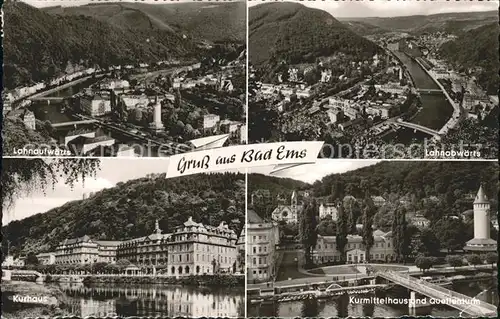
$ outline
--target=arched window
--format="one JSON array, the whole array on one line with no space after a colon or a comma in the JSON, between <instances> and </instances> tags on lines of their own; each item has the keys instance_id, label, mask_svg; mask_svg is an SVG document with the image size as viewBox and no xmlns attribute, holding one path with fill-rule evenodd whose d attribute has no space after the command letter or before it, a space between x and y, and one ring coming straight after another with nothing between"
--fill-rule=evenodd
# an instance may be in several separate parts
<instances>
[{"instance_id":1,"label":"arched window","mask_svg":"<svg viewBox=\"0 0 500 319\"><path fill-rule=\"evenodd\" d=\"M185 268L185 272L186 274L190 274L190 270L189 266L186 266Z\"/></svg>"},{"instance_id":2,"label":"arched window","mask_svg":"<svg viewBox=\"0 0 500 319\"><path fill-rule=\"evenodd\" d=\"M171 267L171 274L174 275L175 273L175 267Z\"/></svg>"},{"instance_id":3,"label":"arched window","mask_svg":"<svg viewBox=\"0 0 500 319\"><path fill-rule=\"evenodd\" d=\"M182 266L179 266L178 271L179 274L182 274Z\"/></svg>"},{"instance_id":4,"label":"arched window","mask_svg":"<svg viewBox=\"0 0 500 319\"><path fill-rule=\"evenodd\" d=\"M199 274L200 270L200 267L198 266L196 266L196 274Z\"/></svg>"}]
</instances>

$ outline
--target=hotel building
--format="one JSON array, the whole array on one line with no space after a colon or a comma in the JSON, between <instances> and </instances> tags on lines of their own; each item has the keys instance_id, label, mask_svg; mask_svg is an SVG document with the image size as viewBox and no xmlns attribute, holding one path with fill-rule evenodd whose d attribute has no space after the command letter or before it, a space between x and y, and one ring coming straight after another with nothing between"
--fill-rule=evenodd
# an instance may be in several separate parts
<instances>
[{"instance_id":1,"label":"hotel building","mask_svg":"<svg viewBox=\"0 0 500 319\"><path fill-rule=\"evenodd\" d=\"M191 217L181 226L177 227L167 240L168 252L168 274L172 276L209 275L220 273L233 273L237 263L237 256L238 252L236 247L237 237L236 233L232 230L222 221L218 227L205 225L193 221L192 217Z\"/></svg>"},{"instance_id":2,"label":"hotel building","mask_svg":"<svg viewBox=\"0 0 500 319\"><path fill-rule=\"evenodd\" d=\"M163 234L156 219L154 232L150 235L143 237L126 240L120 243L117 247L116 254L117 260L126 259L135 265L154 266L166 265L168 256L167 247L167 240L171 234Z\"/></svg>"},{"instance_id":3,"label":"hotel building","mask_svg":"<svg viewBox=\"0 0 500 319\"><path fill-rule=\"evenodd\" d=\"M55 250L55 264L88 264L100 262L113 263L116 259L116 249L119 243L116 241L95 241L86 235L78 238L64 240Z\"/></svg>"},{"instance_id":4,"label":"hotel building","mask_svg":"<svg viewBox=\"0 0 500 319\"><path fill-rule=\"evenodd\" d=\"M276 276L276 262L277 254L275 253L276 247L279 243L279 229L277 223L273 222L266 222L252 210L247 210L247 263L247 281L251 283L259 281L267 281Z\"/></svg>"}]
</instances>

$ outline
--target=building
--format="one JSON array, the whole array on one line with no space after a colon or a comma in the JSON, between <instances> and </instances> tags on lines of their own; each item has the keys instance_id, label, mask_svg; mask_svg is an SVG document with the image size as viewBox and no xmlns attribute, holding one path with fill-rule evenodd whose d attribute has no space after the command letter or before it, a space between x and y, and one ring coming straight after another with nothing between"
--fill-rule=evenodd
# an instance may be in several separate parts
<instances>
[{"instance_id":1,"label":"building","mask_svg":"<svg viewBox=\"0 0 500 319\"><path fill-rule=\"evenodd\" d=\"M245 123L244 125L240 126L240 143L243 144L247 143L248 139L247 134L247 127Z\"/></svg>"},{"instance_id":2,"label":"building","mask_svg":"<svg viewBox=\"0 0 500 319\"><path fill-rule=\"evenodd\" d=\"M116 254L117 260L126 259L135 265L148 266L163 266L167 265L168 259L168 251L167 240L170 236L170 234L163 234L156 219L154 232L150 235L147 236L123 241L117 245Z\"/></svg>"},{"instance_id":3,"label":"building","mask_svg":"<svg viewBox=\"0 0 500 319\"><path fill-rule=\"evenodd\" d=\"M222 80L220 86L220 90L223 91L227 92L231 92L235 89L234 88L232 81L228 79L224 80Z\"/></svg>"},{"instance_id":4,"label":"building","mask_svg":"<svg viewBox=\"0 0 500 319\"><path fill-rule=\"evenodd\" d=\"M223 221L217 227L195 222L190 216L187 221L176 229L167 240L168 252L168 274L172 276L207 275L211 275L219 273L234 273L236 269L238 252L236 247L237 235Z\"/></svg>"},{"instance_id":5,"label":"building","mask_svg":"<svg viewBox=\"0 0 500 319\"><path fill-rule=\"evenodd\" d=\"M4 267L12 267L14 264L14 257L11 255L7 255L9 256L6 256L4 260L2 262L1 266Z\"/></svg>"},{"instance_id":6,"label":"building","mask_svg":"<svg viewBox=\"0 0 500 319\"><path fill-rule=\"evenodd\" d=\"M164 130L164 126L162 122L161 106L161 102L159 101L157 97L156 98L153 113L153 120L150 124L150 128L155 131L159 132Z\"/></svg>"},{"instance_id":7,"label":"building","mask_svg":"<svg viewBox=\"0 0 500 319\"><path fill-rule=\"evenodd\" d=\"M242 124L241 122L229 120L225 119L227 120L224 120L220 121L220 129L222 133L226 133L231 135L232 136L237 136L240 132L239 128Z\"/></svg>"},{"instance_id":8,"label":"building","mask_svg":"<svg viewBox=\"0 0 500 319\"><path fill-rule=\"evenodd\" d=\"M322 219L329 215L331 216L333 221L336 221L338 218L338 214L337 205L334 203L321 203L319 207L319 218Z\"/></svg>"},{"instance_id":9,"label":"building","mask_svg":"<svg viewBox=\"0 0 500 319\"><path fill-rule=\"evenodd\" d=\"M27 109L19 109L17 110L9 111L8 116L14 118L19 118L24 124L28 129L35 130L36 128L36 120L35 116L33 112Z\"/></svg>"},{"instance_id":10,"label":"building","mask_svg":"<svg viewBox=\"0 0 500 319\"><path fill-rule=\"evenodd\" d=\"M474 229L474 238L467 242L464 250L476 252L497 251L497 242L490 238L490 203L481 185L473 203Z\"/></svg>"},{"instance_id":11,"label":"building","mask_svg":"<svg viewBox=\"0 0 500 319\"><path fill-rule=\"evenodd\" d=\"M338 122L342 122L346 119L345 118L343 111L339 109L328 109L327 112L328 117L330 118L330 123L334 124Z\"/></svg>"},{"instance_id":12,"label":"building","mask_svg":"<svg viewBox=\"0 0 500 319\"><path fill-rule=\"evenodd\" d=\"M85 113L91 116L101 116L107 114L111 112L111 100L103 97L103 96L97 94L93 96L87 96L83 97L80 101L81 110Z\"/></svg>"},{"instance_id":13,"label":"building","mask_svg":"<svg viewBox=\"0 0 500 319\"><path fill-rule=\"evenodd\" d=\"M202 116L202 128L205 130L207 130L215 128L220 121L220 116L218 115L211 114L207 114Z\"/></svg>"},{"instance_id":14,"label":"building","mask_svg":"<svg viewBox=\"0 0 500 319\"><path fill-rule=\"evenodd\" d=\"M127 110L146 107L150 102L150 98L148 96L144 95L130 95L126 94L128 95L119 95L120 103L124 103L123 104Z\"/></svg>"},{"instance_id":15,"label":"building","mask_svg":"<svg viewBox=\"0 0 500 319\"><path fill-rule=\"evenodd\" d=\"M81 135L69 141L67 145L71 147L69 148L78 155L82 155L97 151L99 147L100 148L110 147L110 146L114 145L115 141L114 139L108 136L103 136L88 137Z\"/></svg>"},{"instance_id":16,"label":"building","mask_svg":"<svg viewBox=\"0 0 500 319\"><path fill-rule=\"evenodd\" d=\"M85 236L77 238L70 239L66 239L59 244L55 251L55 264L89 264L98 262L98 244L92 240L89 236L85 235Z\"/></svg>"},{"instance_id":17,"label":"building","mask_svg":"<svg viewBox=\"0 0 500 319\"><path fill-rule=\"evenodd\" d=\"M110 263L115 263L117 260L117 248L121 242L122 241L94 241L97 243L98 247L98 260L99 262Z\"/></svg>"},{"instance_id":18,"label":"building","mask_svg":"<svg viewBox=\"0 0 500 319\"><path fill-rule=\"evenodd\" d=\"M279 230L278 225L274 222L266 222L253 210L249 209L247 212L247 259L246 263L247 267L247 282L252 283L273 280L276 276L276 262L277 256L276 251L276 247L279 243Z\"/></svg>"},{"instance_id":19,"label":"building","mask_svg":"<svg viewBox=\"0 0 500 319\"><path fill-rule=\"evenodd\" d=\"M356 119L339 124L339 126L343 131L348 128L359 124L363 123L363 119L362 118L358 118Z\"/></svg>"},{"instance_id":20,"label":"building","mask_svg":"<svg viewBox=\"0 0 500 319\"><path fill-rule=\"evenodd\" d=\"M409 217L409 222L410 224L415 226L420 229L427 228L428 228L430 224L430 220L424 217L419 215L414 215L416 216Z\"/></svg>"},{"instance_id":21,"label":"building","mask_svg":"<svg viewBox=\"0 0 500 319\"><path fill-rule=\"evenodd\" d=\"M72 239L67 239L60 243L55 252L55 264L90 264L100 262L112 263L116 261L116 249L120 242L114 241L97 241L93 240L88 236L86 235L81 237Z\"/></svg>"},{"instance_id":22,"label":"building","mask_svg":"<svg viewBox=\"0 0 500 319\"><path fill-rule=\"evenodd\" d=\"M120 89L122 90L130 88L130 84L129 82L125 80L113 79L107 79L109 80L105 80L100 83L100 89L106 90L107 89Z\"/></svg>"},{"instance_id":23,"label":"building","mask_svg":"<svg viewBox=\"0 0 500 319\"><path fill-rule=\"evenodd\" d=\"M321 77L320 82L326 83L331 81L332 76L332 72L331 69L326 69L321 71Z\"/></svg>"},{"instance_id":24,"label":"building","mask_svg":"<svg viewBox=\"0 0 500 319\"><path fill-rule=\"evenodd\" d=\"M36 255L39 264L44 265L50 265L55 264L55 253L53 252L47 252L45 253L41 253Z\"/></svg>"},{"instance_id":25,"label":"building","mask_svg":"<svg viewBox=\"0 0 500 319\"><path fill-rule=\"evenodd\" d=\"M323 236L319 235L313 251L313 259L316 264L320 264L330 262L341 262L341 255L336 246L336 236ZM380 230L373 231L374 241L373 247L370 250L370 261L392 261L395 255L392 245L392 232L385 233ZM365 248L362 242L363 241L362 236L356 235L348 235L347 238L348 243L345 248L346 252L346 259L347 263L360 263L366 260L366 256Z\"/></svg>"},{"instance_id":26,"label":"building","mask_svg":"<svg viewBox=\"0 0 500 319\"><path fill-rule=\"evenodd\" d=\"M386 200L381 196L371 196L371 198L375 206L379 207L383 206L386 202Z\"/></svg>"},{"instance_id":27,"label":"building","mask_svg":"<svg viewBox=\"0 0 500 319\"><path fill-rule=\"evenodd\" d=\"M302 209L302 205L298 205L298 197L296 192L294 191L291 196L290 201L290 205L278 205L272 213L272 219L275 221L284 221L288 223L296 223L298 220L298 214Z\"/></svg>"}]
</instances>

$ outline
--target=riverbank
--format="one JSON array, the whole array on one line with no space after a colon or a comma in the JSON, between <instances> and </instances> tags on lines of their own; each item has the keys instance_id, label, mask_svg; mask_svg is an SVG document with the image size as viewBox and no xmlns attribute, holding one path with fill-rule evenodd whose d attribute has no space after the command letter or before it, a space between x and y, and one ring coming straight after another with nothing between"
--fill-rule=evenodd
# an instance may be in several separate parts
<instances>
[{"instance_id":1,"label":"riverbank","mask_svg":"<svg viewBox=\"0 0 500 319\"><path fill-rule=\"evenodd\" d=\"M31 317L44 317L67 316L71 314L64 309L68 301L64 293L58 287L37 284L32 282L22 281L3 281L1 286L2 296L2 319L15 319ZM39 299L44 302L25 302L22 297L29 297L33 299Z\"/></svg>"},{"instance_id":2,"label":"riverbank","mask_svg":"<svg viewBox=\"0 0 500 319\"><path fill-rule=\"evenodd\" d=\"M201 287L205 286L210 287L245 287L245 276L239 276L215 275L191 276L177 278L173 277L153 276L144 277L142 276L104 276L89 276L84 278L84 283L122 283L145 284L166 284L187 286L194 287Z\"/></svg>"}]
</instances>

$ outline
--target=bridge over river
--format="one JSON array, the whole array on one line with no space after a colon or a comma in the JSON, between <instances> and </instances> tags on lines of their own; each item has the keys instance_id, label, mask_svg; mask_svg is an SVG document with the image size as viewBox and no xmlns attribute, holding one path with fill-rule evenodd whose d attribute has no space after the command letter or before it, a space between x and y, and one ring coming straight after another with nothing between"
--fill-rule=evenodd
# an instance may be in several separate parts
<instances>
[{"instance_id":1,"label":"bridge over river","mask_svg":"<svg viewBox=\"0 0 500 319\"><path fill-rule=\"evenodd\" d=\"M433 298L437 300L455 300L456 302L445 303L449 306L459 310L475 317L497 317L497 308L496 306L480 300L445 288L435 284L412 277L407 274L405 275L394 271L384 270L376 273L374 277L380 277L411 290L412 291L430 298Z\"/></svg>"}]
</instances>

